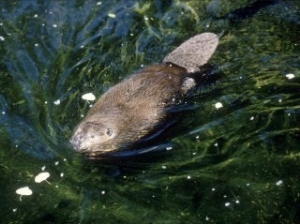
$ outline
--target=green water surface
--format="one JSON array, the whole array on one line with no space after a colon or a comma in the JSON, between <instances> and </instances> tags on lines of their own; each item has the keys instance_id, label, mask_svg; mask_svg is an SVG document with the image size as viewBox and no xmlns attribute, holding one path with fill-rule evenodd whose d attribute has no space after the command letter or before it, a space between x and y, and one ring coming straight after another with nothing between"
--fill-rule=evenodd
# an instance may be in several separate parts
<instances>
[{"instance_id":1,"label":"green water surface","mask_svg":"<svg viewBox=\"0 0 300 224\"><path fill-rule=\"evenodd\" d=\"M159 1L135 0L71 1L37 0L12 1L0 0L0 7L0 223L215 223L300 223L300 16L300 2L291 0L279 1L258 10L246 11L247 7L253 6L255 0L229 1L221 0ZM214 32L221 36L219 46L210 61L223 73L222 78L207 90L200 91L191 99L192 109L180 115L180 120L169 137L157 145L160 153L150 153L141 158L127 158L111 161L87 161L70 147L68 142L73 129L87 112L91 103L81 99L82 94L92 92L97 97L131 73L145 66L162 60L165 55L189 37L206 31ZM36 184L35 177L42 172L48 172L51 176L45 181ZM27 186L33 191L31 195L20 196L15 190ZM224 106L216 110L215 103L220 103Z\"/></svg>"}]
</instances>

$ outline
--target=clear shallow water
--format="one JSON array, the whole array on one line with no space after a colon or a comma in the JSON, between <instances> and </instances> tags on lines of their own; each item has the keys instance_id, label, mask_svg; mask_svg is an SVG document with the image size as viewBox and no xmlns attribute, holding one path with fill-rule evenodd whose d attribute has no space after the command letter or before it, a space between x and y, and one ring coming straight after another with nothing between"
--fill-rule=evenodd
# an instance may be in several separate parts
<instances>
[{"instance_id":1,"label":"clear shallow water","mask_svg":"<svg viewBox=\"0 0 300 224\"><path fill-rule=\"evenodd\" d=\"M299 3L292 1L281 2L261 9L240 20L235 10L250 6L254 1L241 1L234 3L215 1L166 2L126 1L45 1L1 2L0 41L1 60L0 81L0 143L1 222L8 223L204 223L299 223L299 143L300 139L299 122L300 62L299 58L300 30ZM89 108L89 104L80 99L82 94L92 92L98 96L120 80L142 66L161 61L168 52L189 37L205 31L223 33L219 46L211 61L224 73L224 77L209 91L195 95L192 101L194 109L183 114L180 123L173 128L174 135L156 147L168 150L148 154L142 158L117 160L112 163L84 161L81 156L71 150L68 145L68 140L74 127ZM33 178L43 170L50 173L49 182L36 183ZM33 195L20 197L14 191L27 185L32 191ZM220 101L224 106L217 111L213 105ZM289 79L287 74L294 74L295 78Z\"/></svg>"}]
</instances>

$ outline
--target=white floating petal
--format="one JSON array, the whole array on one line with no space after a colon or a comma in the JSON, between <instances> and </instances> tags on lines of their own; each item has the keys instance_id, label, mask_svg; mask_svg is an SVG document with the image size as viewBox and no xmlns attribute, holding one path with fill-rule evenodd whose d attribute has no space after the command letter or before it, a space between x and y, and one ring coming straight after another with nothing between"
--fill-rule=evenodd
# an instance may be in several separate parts
<instances>
[{"instance_id":1,"label":"white floating petal","mask_svg":"<svg viewBox=\"0 0 300 224\"><path fill-rule=\"evenodd\" d=\"M35 182L37 183L41 183L41 182L46 180L46 179L50 177L50 173L48 172L42 172L38 174L35 178Z\"/></svg>"},{"instance_id":2,"label":"white floating petal","mask_svg":"<svg viewBox=\"0 0 300 224\"><path fill-rule=\"evenodd\" d=\"M23 187L16 190L16 193L20 195L24 195L29 196L27 195L32 195L32 190L27 186L25 187Z\"/></svg>"},{"instance_id":3,"label":"white floating petal","mask_svg":"<svg viewBox=\"0 0 300 224\"><path fill-rule=\"evenodd\" d=\"M92 93L89 93L82 95L82 99L90 101L94 101L96 98L94 94Z\"/></svg>"},{"instance_id":4,"label":"white floating petal","mask_svg":"<svg viewBox=\"0 0 300 224\"><path fill-rule=\"evenodd\" d=\"M290 73L291 74L286 74L286 76L288 79L292 79L295 78L295 75Z\"/></svg>"}]
</instances>

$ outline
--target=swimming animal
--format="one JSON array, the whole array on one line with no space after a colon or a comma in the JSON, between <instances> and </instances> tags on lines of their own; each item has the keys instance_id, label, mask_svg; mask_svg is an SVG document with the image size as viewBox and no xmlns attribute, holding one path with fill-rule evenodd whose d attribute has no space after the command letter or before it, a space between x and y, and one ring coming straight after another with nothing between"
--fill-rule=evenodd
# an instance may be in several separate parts
<instances>
[{"instance_id":1,"label":"swimming animal","mask_svg":"<svg viewBox=\"0 0 300 224\"><path fill-rule=\"evenodd\" d=\"M219 40L218 35L207 32L194 36L183 43L163 59L163 63L151 65L133 74L111 88L103 94L88 112L85 117L75 128L72 136L70 142L74 150L83 153L92 158L126 149L132 147L137 143L150 136L158 133L152 133L161 125L168 114L168 108L180 103L187 96L188 92L195 88L199 80L204 82L209 80L206 74L201 73L201 66L205 65L216 50Z\"/></svg>"}]
</instances>

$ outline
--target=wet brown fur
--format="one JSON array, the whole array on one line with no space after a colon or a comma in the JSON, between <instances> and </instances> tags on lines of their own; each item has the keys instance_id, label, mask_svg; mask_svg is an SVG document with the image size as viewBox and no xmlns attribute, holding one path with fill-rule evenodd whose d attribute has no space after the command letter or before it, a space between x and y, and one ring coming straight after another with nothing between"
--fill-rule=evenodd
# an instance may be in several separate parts
<instances>
[{"instance_id":1,"label":"wet brown fur","mask_svg":"<svg viewBox=\"0 0 300 224\"><path fill-rule=\"evenodd\" d=\"M183 97L183 93L181 87L186 70L178 66L167 63L150 66L132 75L107 91L101 97L90 110L82 122L77 126L81 128L82 135L88 133L91 127L99 133L106 130L101 127L111 128L116 136L111 139L102 134L103 141L91 147L85 149L85 152L91 155L114 150L123 146L127 146L147 135L153 128L157 124L165 118L165 108L170 105L174 104ZM80 150L81 146L79 140L76 144L76 135L81 133L75 132L72 138L73 145Z\"/></svg>"}]
</instances>

